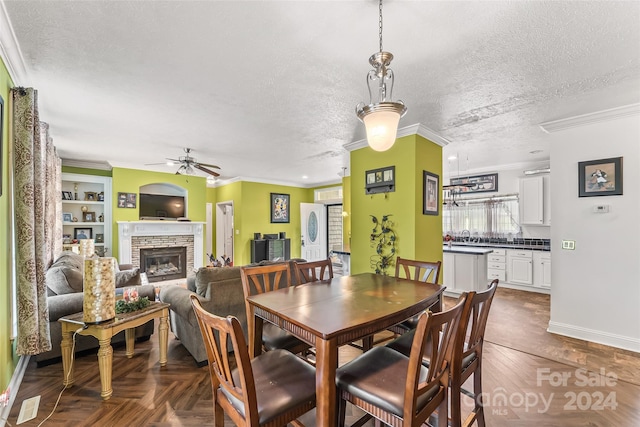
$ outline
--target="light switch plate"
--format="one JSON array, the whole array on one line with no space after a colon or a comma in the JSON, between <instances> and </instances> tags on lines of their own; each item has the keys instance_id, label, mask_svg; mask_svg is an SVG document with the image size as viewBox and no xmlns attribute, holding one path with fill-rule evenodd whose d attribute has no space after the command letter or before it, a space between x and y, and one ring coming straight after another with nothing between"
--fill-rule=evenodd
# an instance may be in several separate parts
<instances>
[{"instance_id":1,"label":"light switch plate","mask_svg":"<svg viewBox=\"0 0 640 427\"><path fill-rule=\"evenodd\" d=\"M575 250L575 241L571 240L563 240L562 243L562 249L569 250Z\"/></svg>"}]
</instances>

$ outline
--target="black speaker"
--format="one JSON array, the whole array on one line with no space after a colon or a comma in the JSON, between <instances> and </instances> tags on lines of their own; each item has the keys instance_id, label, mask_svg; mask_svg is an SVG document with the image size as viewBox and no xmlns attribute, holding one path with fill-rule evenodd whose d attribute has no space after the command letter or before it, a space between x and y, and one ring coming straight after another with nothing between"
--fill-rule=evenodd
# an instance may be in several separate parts
<instances>
[{"instance_id":1,"label":"black speaker","mask_svg":"<svg viewBox=\"0 0 640 427\"><path fill-rule=\"evenodd\" d=\"M254 240L260 240L261 238L261 233L254 233Z\"/></svg>"},{"instance_id":2,"label":"black speaker","mask_svg":"<svg viewBox=\"0 0 640 427\"><path fill-rule=\"evenodd\" d=\"M286 237L286 232L279 232L279 239L285 239Z\"/></svg>"}]
</instances>

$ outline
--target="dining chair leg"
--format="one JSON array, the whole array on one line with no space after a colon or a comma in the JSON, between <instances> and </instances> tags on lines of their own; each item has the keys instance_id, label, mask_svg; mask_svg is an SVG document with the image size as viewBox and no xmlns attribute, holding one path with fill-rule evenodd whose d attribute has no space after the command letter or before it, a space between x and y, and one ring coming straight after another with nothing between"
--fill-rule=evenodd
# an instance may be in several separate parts
<instances>
[{"instance_id":1,"label":"dining chair leg","mask_svg":"<svg viewBox=\"0 0 640 427\"><path fill-rule=\"evenodd\" d=\"M214 403L214 426L217 427L224 427L224 411L223 409L216 400ZM215 389L214 392L215 394Z\"/></svg>"},{"instance_id":2,"label":"dining chair leg","mask_svg":"<svg viewBox=\"0 0 640 427\"><path fill-rule=\"evenodd\" d=\"M443 400L438 407L437 411L438 419L438 427L448 427L448 397L446 392Z\"/></svg>"},{"instance_id":3,"label":"dining chair leg","mask_svg":"<svg viewBox=\"0 0 640 427\"><path fill-rule=\"evenodd\" d=\"M373 340L374 336L373 335L369 335L369 336L363 338L362 341L362 349L363 353L367 352L369 350L373 347Z\"/></svg>"},{"instance_id":4,"label":"dining chair leg","mask_svg":"<svg viewBox=\"0 0 640 427\"><path fill-rule=\"evenodd\" d=\"M451 399L450 408L450 423L451 427L461 427L462 420L461 409L461 384L460 384L452 379L449 389L450 391L450 401Z\"/></svg>"},{"instance_id":5,"label":"dining chair leg","mask_svg":"<svg viewBox=\"0 0 640 427\"><path fill-rule=\"evenodd\" d=\"M347 404L346 400L343 399L339 397L338 398L337 412L338 422L338 426L340 427L344 427L345 423L346 413L346 404Z\"/></svg>"},{"instance_id":6,"label":"dining chair leg","mask_svg":"<svg viewBox=\"0 0 640 427\"><path fill-rule=\"evenodd\" d=\"M485 427L484 411L482 399L483 396L482 391L482 378L481 371L482 373L481 359L479 365L473 375L474 377L474 381L475 407L474 409L476 421L477 421L478 427Z\"/></svg>"}]
</instances>

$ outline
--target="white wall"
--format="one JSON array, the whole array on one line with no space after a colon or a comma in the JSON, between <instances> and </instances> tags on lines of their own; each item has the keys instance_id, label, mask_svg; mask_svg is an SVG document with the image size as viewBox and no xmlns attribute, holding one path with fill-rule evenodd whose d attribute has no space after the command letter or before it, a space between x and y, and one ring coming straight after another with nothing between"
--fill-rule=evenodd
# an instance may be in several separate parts
<instances>
[{"instance_id":1,"label":"white wall","mask_svg":"<svg viewBox=\"0 0 640 427\"><path fill-rule=\"evenodd\" d=\"M552 181L551 210L552 275L550 332L561 334L640 352L640 189L640 114L551 133L551 177ZM578 162L608 158L623 156L623 196L578 198ZM594 205L606 204L610 206L610 214L592 213ZM575 240L575 250L561 250L562 239Z\"/></svg>"}]
</instances>

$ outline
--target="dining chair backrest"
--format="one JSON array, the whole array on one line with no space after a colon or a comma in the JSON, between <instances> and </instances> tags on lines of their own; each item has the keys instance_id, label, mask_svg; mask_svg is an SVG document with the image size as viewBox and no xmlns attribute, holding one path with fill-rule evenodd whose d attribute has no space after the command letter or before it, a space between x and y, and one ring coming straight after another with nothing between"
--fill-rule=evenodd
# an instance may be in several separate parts
<instances>
[{"instance_id":1,"label":"dining chair backrest","mask_svg":"<svg viewBox=\"0 0 640 427\"><path fill-rule=\"evenodd\" d=\"M262 266L241 267L241 276L245 298L249 296L271 291L286 287L291 285L291 272L289 262L285 263L280 263Z\"/></svg>"},{"instance_id":2,"label":"dining chair backrest","mask_svg":"<svg viewBox=\"0 0 640 427\"><path fill-rule=\"evenodd\" d=\"M474 396L475 405L470 415L465 421L465 425L471 425L476 420L479 426L484 426L484 412L480 400L482 394L481 375L483 345L485 332L490 309L499 282L496 278L490 284L488 289L478 292L469 292L467 303L463 312L460 324L460 329L453 353L453 357L450 376L451 396L451 426L456 427L462 426L461 413L460 394L462 390L462 385L473 373L474 377L473 393L465 392Z\"/></svg>"},{"instance_id":3,"label":"dining chair backrest","mask_svg":"<svg viewBox=\"0 0 640 427\"><path fill-rule=\"evenodd\" d=\"M327 259L318 261L298 262L294 262L294 269L296 277L296 283L300 284L322 280L329 280L333 278L333 269L331 260L327 258Z\"/></svg>"},{"instance_id":4,"label":"dining chair backrest","mask_svg":"<svg viewBox=\"0 0 640 427\"><path fill-rule=\"evenodd\" d=\"M433 283L438 283L441 267L441 261L432 262L412 260L397 257L396 262L395 277L400 278L406 278L412 280Z\"/></svg>"},{"instance_id":5,"label":"dining chair backrest","mask_svg":"<svg viewBox=\"0 0 640 427\"><path fill-rule=\"evenodd\" d=\"M196 296L192 294L191 301L204 340L207 353L209 370L214 400L228 413L235 412L230 402L218 393L219 387L225 390L227 394L244 403L246 420L258 420L257 401L253 373L242 328L237 318L230 316L224 318L208 312L204 309ZM235 362L231 360L231 349L233 353ZM234 370L237 365L237 375L233 375Z\"/></svg>"}]
</instances>

